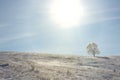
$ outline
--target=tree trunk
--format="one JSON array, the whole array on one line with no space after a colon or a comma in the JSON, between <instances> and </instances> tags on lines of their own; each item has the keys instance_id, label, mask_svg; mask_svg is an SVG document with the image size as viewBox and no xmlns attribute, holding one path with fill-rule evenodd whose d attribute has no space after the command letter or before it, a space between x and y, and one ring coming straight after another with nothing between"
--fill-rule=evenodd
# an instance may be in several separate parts
<instances>
[{"instance_id":1,"label":"tree trunk","mask_svg":"<svg viewBox=\"0 0 120 80\"><path fill-rule=\"evenodd\" d=\"M93 53L93 57L95 57L95 53Z\"/></svg>"}]
</instances>

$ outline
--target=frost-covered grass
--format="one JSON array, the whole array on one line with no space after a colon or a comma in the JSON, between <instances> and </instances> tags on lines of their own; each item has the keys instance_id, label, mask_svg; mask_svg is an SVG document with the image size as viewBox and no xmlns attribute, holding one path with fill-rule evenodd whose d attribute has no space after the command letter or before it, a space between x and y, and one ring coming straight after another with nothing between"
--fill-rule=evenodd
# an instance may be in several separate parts
<instances>
[{"instance_id":1,"label":"frost-covered grass","mask_svg":"<svg viewBox=\"0 0 120 80\"><path fill-rule=\"evenodd\" d=\"M0 55L0 65L9 64L8 66L2 67L0 66L0 80L120 80L120 58L119 56L109 57L89 57L66 55L48 54L29 53L11 52L1 52Z\"/></svg>"}]
</instances>

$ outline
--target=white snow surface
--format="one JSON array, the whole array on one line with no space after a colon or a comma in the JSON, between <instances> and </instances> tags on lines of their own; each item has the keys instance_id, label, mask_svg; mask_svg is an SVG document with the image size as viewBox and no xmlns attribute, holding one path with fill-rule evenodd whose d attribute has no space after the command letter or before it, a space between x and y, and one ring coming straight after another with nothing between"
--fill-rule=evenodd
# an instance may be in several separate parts
<instances>
[{"instance_id":1,"label":"white snow surface","mask_svg":"<svg viewBox=\"0 0 120 80\"><path fill-rule=\"evenodd\" d=\"M0 52L0 80L120 80L120 56L119 56L98 57L80 56L66 55L49 54L39 53L16 52ZM6 65L5 66L1 66L4 65ZM4 64L9 64L7 65Z\"/></svg>"}]
</instances>

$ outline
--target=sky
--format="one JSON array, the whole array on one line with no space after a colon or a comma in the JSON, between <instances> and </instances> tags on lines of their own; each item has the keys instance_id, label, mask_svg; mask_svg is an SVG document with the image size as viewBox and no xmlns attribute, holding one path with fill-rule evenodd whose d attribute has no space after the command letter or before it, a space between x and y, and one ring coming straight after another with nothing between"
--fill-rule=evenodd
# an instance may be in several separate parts
<instances>
[{"instance_id":1,"label":"sky","mask_svg":"<svg viewBox=\"0 0 120 80\"><path fill-rule=\"evenodd\" d=\"M120 55L120 7L119 2L120 4L120 0L80 0L80 4L82 7L82 13L80 18L79 25L75 25L74 27L67 28L63 28L59 26L54 24L54 23L50 18L50 11L49 13L50 8L50 4L52 4L52 0L0 0L0 51L9 51L36 52L46 53L67 54L72 54L87 55L86 48L87 44L90 42L94 42L99 45L98 46L101 52L100 56L101 55ZM69 2L69 0L68 0L68 4Z\"/></svg>"}]
</instances>

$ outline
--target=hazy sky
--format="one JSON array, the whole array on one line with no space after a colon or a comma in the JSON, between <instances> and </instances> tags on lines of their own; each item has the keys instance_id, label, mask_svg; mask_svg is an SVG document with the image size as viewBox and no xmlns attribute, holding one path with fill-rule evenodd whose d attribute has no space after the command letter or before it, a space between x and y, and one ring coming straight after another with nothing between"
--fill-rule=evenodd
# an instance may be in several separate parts
<instances>
[{"instance_id":1,"label":"hazy sky","mask_svg":"<svg viewBox=\"0 0 120 80\"><path fill-rule=\"evenodd\" d=\"M86 55L86 45L90 42L95 42L98 44L101 51L101 55L119 55L120 53L120 0L81 0L80 3L82 7L83 11L80 22L79 21L80 24L70 28L62 28L58 26L54 25L55 24L51 21L50 16L49 10L50 8L49 4L52 4L52 0L0 0L0 50L3 51L37 51L49 53L56 53L75 54Z\"/></svg>"}]
</instances>

